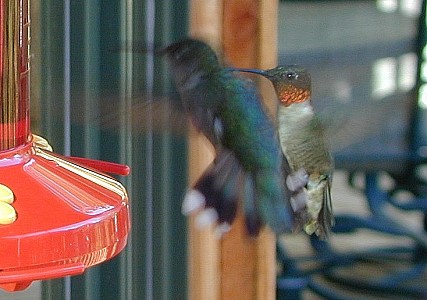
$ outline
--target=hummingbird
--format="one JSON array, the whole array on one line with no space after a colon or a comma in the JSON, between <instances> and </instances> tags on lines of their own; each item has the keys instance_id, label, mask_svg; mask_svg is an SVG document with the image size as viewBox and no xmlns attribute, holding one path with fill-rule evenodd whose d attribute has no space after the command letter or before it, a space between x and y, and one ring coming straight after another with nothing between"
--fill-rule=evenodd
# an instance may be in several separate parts
<instances>
[{"instance_id":1,"label":"hummingbird","mask_svg":"<svg viewBox=\"0 0 427 300\"><path fill-rule=\"evenodd\" d=\"M282 151L290 166L290 173L286 180L287 186L294 194L294 198L299 199L299 203L305 203L306 207L305 214L302 218L303 227L306 233L310 235L314 233L323 238L328 235L334 223L331 199L331 189L334 164L330 149L321 120L316 115L311 104L311 78L308 70L296 65L286 65L267 70L249 69L241 69L235 68L230 70L253 73L260 75L270 80L278 97L277 118L279 139Z\"/></svg>"},{"instance_id":2,"label":"hummingbird","mask_svg":"<svg viewBox=\"0 0 427 300\"><path fill-rule=\"evenodd\" d=\"M262 225L266 224L277 234L291 231L293 222L290 201L290 192L284 181L287 162L282 155L275 125L263 106L261 97L254 83L248 79L224 68L213 49L204 42L189 38L174 43L159 51L160 55L165 56L170 68L172 77L186 111L195 127L206 136L215 149L215 159L184 197L182 208L183 214L190 214L201 210L197 218L211 222L216 221L221 231L226 232L235 218L238 205L238 199L242 199L247 231L251 235L257 235Z\"/></svg>"}]
</instances>

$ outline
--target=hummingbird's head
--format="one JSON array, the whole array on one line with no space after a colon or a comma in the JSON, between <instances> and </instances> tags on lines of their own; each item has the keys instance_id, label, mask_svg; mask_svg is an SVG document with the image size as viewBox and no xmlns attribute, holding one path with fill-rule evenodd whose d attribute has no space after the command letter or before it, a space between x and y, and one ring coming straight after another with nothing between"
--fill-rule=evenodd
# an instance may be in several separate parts
<instances>
[{"instance_id":1,"label":"hummingbird's head","mask_svg":"<svg viewBox=\"0 0 427 300\"><path fill-rule=\"evenodd\" d=\"M225 70L252 73L260 75L270 80L275 88L277 95L281 104L285 106L289 106L294 103L300 103L311 99L311 80L309 72L305 69L297 65L285 65L283 66L279 66L275 68L267 70L239 68L227 68Z\"/></svg>"},{"instance_id":2,"label":"hummingbird's head","mask_svg":"<svg viewBox=\"0 0 427 300\"><path fill-rule=\"evenodd\" d=\"M196 71L203 70L208 70L209 68L220 67L220 64L216 55L216 54L210 46L203 42L198 40L187 38L174 43L159 51L159 55L165 55L170 63L174 73L180 73L191 74Z\"/></svg>"},{"instance_id":3,"label":"hummingbird's head","mask_svg":"<svg viewBox=\"0 0 427 300\"><path fill-rule=\"evenodd\" d=\"M264 71L262 75L270 80L273 84L281 104L285 106L289 106L294 103L300 103L305 101L310 100L311 94L311 80L309 72L305 69L299 66L295 65L286 65L284 66L279 66L275 68L268 70Z\"/></svg>"}]
</instances>

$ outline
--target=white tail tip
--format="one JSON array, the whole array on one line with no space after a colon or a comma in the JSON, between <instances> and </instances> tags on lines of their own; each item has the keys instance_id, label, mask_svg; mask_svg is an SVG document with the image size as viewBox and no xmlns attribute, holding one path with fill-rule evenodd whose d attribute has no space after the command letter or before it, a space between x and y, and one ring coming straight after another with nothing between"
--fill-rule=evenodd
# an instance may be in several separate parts
<instances>
[{"instance_id":1,"label":"white tail tip","mask_svg":"<svg viewBox=\"0 0 427 300\"><path fill-rule=\"evenodd\" d=\"M205 196L197 190L192 189L187 192L184 198L181 210L184 215L188 215L204 207L205 205Z\"/></svg>"},{"instance_id":2,"label":"white tail tip","mask_svg":"<svg viewBox=\"0 0 427 300\"><path fill-rule=\"evenodd\" d=\"M218 214L214 208L209 208L205 209L198 214L196 218L195 223L198 228L203 229L211 225L217 221L218 219Z\"/></svg>"}]
</instances>

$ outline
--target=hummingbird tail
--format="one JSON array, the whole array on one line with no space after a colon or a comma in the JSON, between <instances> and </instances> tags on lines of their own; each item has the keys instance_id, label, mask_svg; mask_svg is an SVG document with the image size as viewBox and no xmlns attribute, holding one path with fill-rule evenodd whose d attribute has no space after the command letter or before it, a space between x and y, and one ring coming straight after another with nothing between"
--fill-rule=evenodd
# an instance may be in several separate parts
<instances>
[{"instance_id":1,"label":"hummingbird tail","mask_svg":"<svg viewBox=\"0 0 427 300\"><path fill-rule=\"evenodd\" d=\"M238 203L239 191L239 178L242 170L240 164L232 153L223 149L217 156L212 164L199 179L194 186L186 195L183 202L182 209L183 214L188 215L198 210L203 209L196 219L196 223L202 227L216 222L220 225L216 228L222 233L228 230L236 215Z\"/></svg>"},{"instance_id":2,"label":"hummingbird tail","mask_svg":"<svg viewBox=\"0 0 427 300\"><path fill-rule=\"evenodd\" d=\"M290 194L283 181L283 173L270 169L253 172L245 172L236 158L230 151L222 150L211 165L199 179L191 190L185 196L182 207L183 214L187 215L197 212L196 225L202 228L217 222L216 230L220 235L229 229L237 214L238 200L242 193L246 228L249 235L256 236L263 224L269 225L272 230L278 234L292 231L294 218L291 214L292 208L289 202Z\"/></svg>"},{"instance_id":3,"label":"hummingbird tail","mask_svg":"<svg viewBox=\"0 0 427 300\"><path fill-rule=\"evenodd\" d=\"M269 170L259 171L254 176L254 186L256 203L253 205L260 214L263 220L269 225L272 230L278 234L280 234L292 231L293 225L293 218L291 214L292 209L289 202L290 194L283 181L283 174L275 170ZM246 214L252 215L253 213L248 208L249 207L246 203L245 208Z\"/></svg>"},{"instance_id":4,"label":"hummingbird tail","mask_svg":"<svg viewBox=\"0 0 427 300\"><path fill-rule=\"evenodd\" d=\"M335 220L334 220L332 204L331 197L331 178L329 178L326 186L324 189L323 201L324 201L321 209L319 213L319 225L318 229L315 233L321 238L327 238L331 231L331 227L335 225L334 224Z\"/></svg>"},{"instance_id":5,"label":"hummingbird tail","mask_svg":"<svg viewBox=\"0 0 427 300\"><path fill-rule=\"evenodd\" d=\"M243 196L243 202L245 217L246 228L248 232L251 236L256 236L259 232L263 222L262 223L261 218L259 212L259 208L256 202L256 198L255 181L254 177L250 174L247 174L244 179Z\"/></svg>"}]
</instances>

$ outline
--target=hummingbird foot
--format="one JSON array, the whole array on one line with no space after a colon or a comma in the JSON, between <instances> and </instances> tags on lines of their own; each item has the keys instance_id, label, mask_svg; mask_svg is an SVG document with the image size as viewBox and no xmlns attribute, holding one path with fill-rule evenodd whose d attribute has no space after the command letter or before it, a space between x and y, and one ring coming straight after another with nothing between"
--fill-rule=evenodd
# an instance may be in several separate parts
<instances>
[{"instance_id":1,"label":"hummingbird foot","mask_svg":"<svg viewBox=\"0 0 427 300\"><path fill-rule=\"evenodd\" d=\"M308 184L309 176L304 168L302 168L288 175L286 179L286 184L289 189L293 192L297 191L306 186L307 182Z\"/></svg>"}]
</instances>

